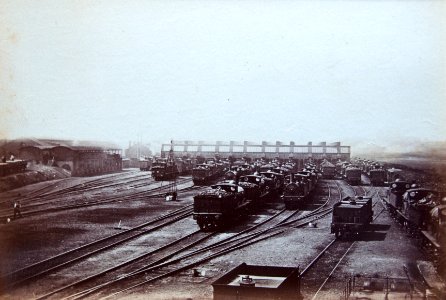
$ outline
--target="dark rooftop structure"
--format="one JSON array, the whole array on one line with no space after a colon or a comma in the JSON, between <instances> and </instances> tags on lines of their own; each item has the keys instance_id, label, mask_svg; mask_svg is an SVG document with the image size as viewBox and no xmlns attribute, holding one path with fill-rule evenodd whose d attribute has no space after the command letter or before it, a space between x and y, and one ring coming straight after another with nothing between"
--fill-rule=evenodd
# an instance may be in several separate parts
<instances>
[{"instance_id":1,"label":"dark rooftop structure","mask_svg":"<svg viewBox=\"0 0 446 300\"><path fill-rule=\"evenodd\" d=\"M61 167L71 172L72 176L89 176L118 171L122 170L122 161L121 154L122 150L116 144L104 142L67 140L51 139L42 139L28 138L26 139L14 140L4 144L3 151L8 151L15 154L20 158L25 160L33 164L42 164L50 166Z\"/></svg>"}]
</instances>

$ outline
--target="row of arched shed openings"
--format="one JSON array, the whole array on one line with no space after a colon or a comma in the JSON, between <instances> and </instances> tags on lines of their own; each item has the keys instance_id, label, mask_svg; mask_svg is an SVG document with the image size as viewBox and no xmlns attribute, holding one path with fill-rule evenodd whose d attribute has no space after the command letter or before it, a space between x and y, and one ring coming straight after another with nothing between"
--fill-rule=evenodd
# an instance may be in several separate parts
<instances>
[{"instance_id":1,"label":"row of arched shed openings","mask_svg":"<svg viewBox=\"0 0 446 300\"><path fill-rule=\"evenodd\" d=\"M306 144L298 144L292 141L288 143L277 141L275 143L264 141L260 143L246 141L242 142L234 141L219 141L215 142L193 141L171 141L171 144L162 144L161 153L161 157L166 157L171 149L176 157L195 157L199 156L205 158L214 157L217 155L221 158L247 158L256 159L263 158L272 159L276 158L285 159L303 160L311 158L317 161L325 159L334 162L338 160L345 161L350 161L351 147L346 145L341 145L341 142L335 142L331 143L323 142L317 143L309 142Z\"/></svg>"},{"instance_id":2,"label":"row of arched shed openings","mask_svg":"<svg viewBox=\"0 0 446 300\"><path fill-rule=\"evenodd\" d=\"M103 174L122 170L122 150L112 146L111 147L84 145L70 145L68 142L63 144L29 145L22 146L19 150L19 155L20 159L26 160L30 163L35 164L40 164L60 167L70 171L72 176L89 176Z\"/></svg>"}]
</instances>

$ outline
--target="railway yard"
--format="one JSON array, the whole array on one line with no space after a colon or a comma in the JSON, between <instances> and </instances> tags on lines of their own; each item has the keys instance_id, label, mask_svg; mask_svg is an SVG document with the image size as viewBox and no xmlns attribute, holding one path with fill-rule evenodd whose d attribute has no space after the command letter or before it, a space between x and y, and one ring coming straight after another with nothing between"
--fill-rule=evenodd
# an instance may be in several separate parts
<instances>
[{"instance_id":1,"label":"railway yard","mask_svg":"<svg viewBox=\"0 0 446 300\"><path fill-rule=\"evenodd\" d=\"M305 201L293 209L287 209L280 192L271 193L256 205L228 220L222 228L211 230L197 224L197 213L194 209L194 198L199 194L208 195L209 184L194 185L192 175L180 175L174 180L154 180L150 172L137 169L126 169L121 172L91 177L73 177L37 183L1 193L0 198L0 285L1 299L216 299L212 284L226 273L243 263L251 265L300 268L300 285L292 288L295 299L406 299L444 299L444 285L439 268L442 253L399 222L386 203L389 193L389 187L372 185L367 175L363 173L358 184L352 185L340 177L329 179L320 177ZM341 237L331 233L333 205L344 199L362 199L370 196L373 216L365 231ZM12 202L21 200L21 218L13 218ZM176 199L165 198L175 191Z\"/></svg>"}]
</instances>

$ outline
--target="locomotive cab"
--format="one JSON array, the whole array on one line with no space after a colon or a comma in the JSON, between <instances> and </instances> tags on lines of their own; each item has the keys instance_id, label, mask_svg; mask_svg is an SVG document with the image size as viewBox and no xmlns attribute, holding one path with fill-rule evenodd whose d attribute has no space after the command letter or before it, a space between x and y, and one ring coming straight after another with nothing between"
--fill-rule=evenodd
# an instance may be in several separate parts
<instances>
[{"instance_id":1,"label":"locomotive cab","mask_svg":"<svg viewBox=\"0 0 446 300\"><path fill-rule=\"evenodd\" d=\"M403 194L410 188L410 184L408 182L397 179L394 183L393 181L389 186L388 195L388 201L390 205L391 210L392 214L394 209L402 209L404 201L403 200Z\"/></svg>"}]
</instances>

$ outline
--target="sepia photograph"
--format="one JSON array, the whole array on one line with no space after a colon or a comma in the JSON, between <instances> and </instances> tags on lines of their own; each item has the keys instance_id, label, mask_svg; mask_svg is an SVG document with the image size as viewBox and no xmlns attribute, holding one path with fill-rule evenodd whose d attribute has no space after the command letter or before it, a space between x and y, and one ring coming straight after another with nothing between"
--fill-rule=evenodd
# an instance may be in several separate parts
<instances>
[{"instance_id":1,"label":"sepia photograph","mask_svg":"<svg viewBox=\"0 0 446 300\"><path fill-rule=\"evenodd\" d=\"M23 300L95 299L182 300L261 300L446 299L446 1L436 0L216 0L40 0L0 0L0 299Z\"/></svg>"}]
</instances>

